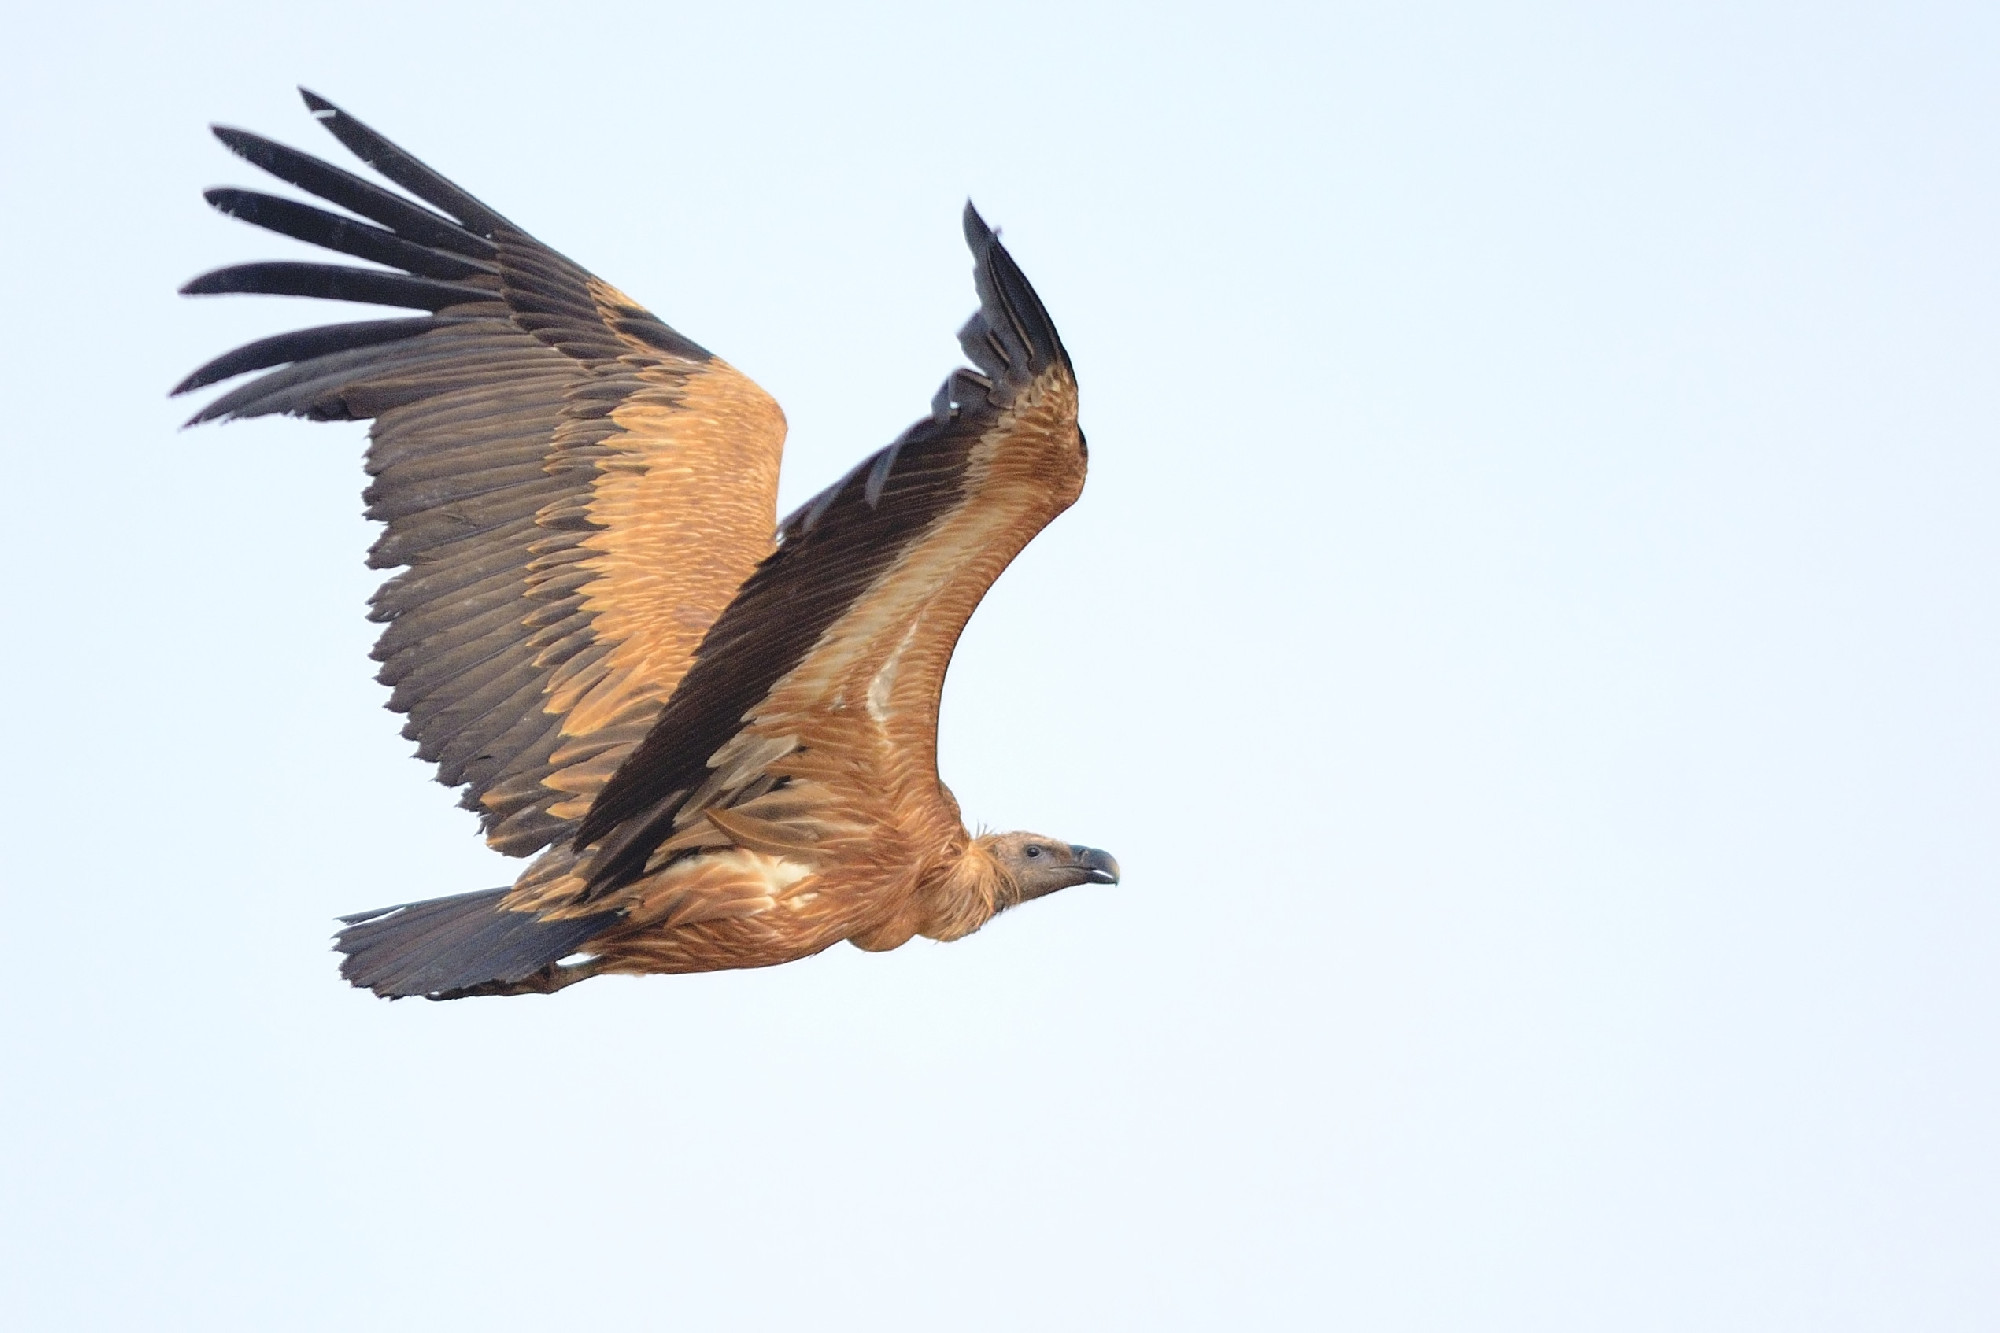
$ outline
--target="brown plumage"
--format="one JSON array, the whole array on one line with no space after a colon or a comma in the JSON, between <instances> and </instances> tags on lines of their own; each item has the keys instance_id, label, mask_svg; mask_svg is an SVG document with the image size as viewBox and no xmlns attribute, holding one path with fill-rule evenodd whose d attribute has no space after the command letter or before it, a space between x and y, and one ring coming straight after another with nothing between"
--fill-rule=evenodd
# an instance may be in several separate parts
<instances>
[{"instance_id":1,"label":"brown plumage","mask_svg":"<svg viewBox=\"0 0 2000 1333\"><path fill-rule=\"evenodd\" d=\"M774 520L783 413L753 382L321 98L303 94L316 119L413 200L247 131L215 130L236 154L347 213L252 191L210 190L209 202L230 215L385 267L263 262L226 268L187 283L185 294L254 292L370 302L427 313L303 330L248 344L197 369L174 392L265 372L213 401L189 423L283 413L323 420L370 419L368 515L385 523L370 565L402 569L375 594L371 616L387 623L374 651L418 752L478 815L493 848L533 860L512 886L358 914L337 939L345 977L384 996L548 992L599 972L683 972L782 964L847 940L870 950L966 935L1006 908L1072 884L1118 880L1109 855L1030 833L971 836L936 770L936 722L945 670L968 617L1002 568L1081 492L1086 461L1072 367L1046 311L1007 252L968 204L964 219L981 307L959 336L976 368L953 371L924 419L780 524Z\"/></svg>"}]
</instances>

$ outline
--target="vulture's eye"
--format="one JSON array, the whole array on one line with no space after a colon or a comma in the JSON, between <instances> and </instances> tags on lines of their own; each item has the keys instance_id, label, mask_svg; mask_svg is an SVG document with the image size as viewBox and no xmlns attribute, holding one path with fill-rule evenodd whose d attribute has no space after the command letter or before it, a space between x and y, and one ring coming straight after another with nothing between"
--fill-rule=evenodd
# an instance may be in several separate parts
<instances>
[{"instance_id":1,"label":"vulture's eye","mask_svg":"<svg viewBox=\"0 0 2000 1333\"><path fill-rule=\"evenodd\" d=\"M1025 855L1031 859L1039 858L1043 854L1043 850L1040 846L1030 845L1025 850Z\"/></svg>"}]
</instances>

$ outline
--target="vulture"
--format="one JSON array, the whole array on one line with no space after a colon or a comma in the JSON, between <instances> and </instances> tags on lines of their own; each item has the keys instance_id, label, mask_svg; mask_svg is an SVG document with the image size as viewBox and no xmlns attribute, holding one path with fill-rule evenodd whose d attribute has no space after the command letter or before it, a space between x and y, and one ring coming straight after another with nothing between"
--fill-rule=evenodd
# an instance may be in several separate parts
<instances>
[{"instance_id":1,"label":"vulture","mask_svg":"<svg viewBox=\"0 0 2000 1333\"><path fill-rule=\"evenodd\" d=\"M218 125L213 133L242 160L333 207L237 187L205 192L219 212L360 261L239 263L192 279L183 294L261 293L373 304L406 313L277 333L211 359L172 390L177 395L255 373L196 412L188 425L281 413L317 420L368 420L366 516L383 524L368 563L391 574L369 604L383 629L372 653L417 753L478 817L490 847L527 863L512 884L344 916L336 942L344 978L383 997L546 994L599 974L681 973L785 964L847 941L869 951L966 936L1006 909L1076 884L1119 882L1107 852L1028 832L970 834L936 767L936 727L946 666L975 605L1030 539L1080 496L1087 460L1072 363L1037 293L970 203L963 212L979 307L958 337L971 366L952 370L923 418L779 523L774 506L786 418L755 382L334 105L301 89L313 117L389 187L257 134Z\"/></svg>"}]
</instances>

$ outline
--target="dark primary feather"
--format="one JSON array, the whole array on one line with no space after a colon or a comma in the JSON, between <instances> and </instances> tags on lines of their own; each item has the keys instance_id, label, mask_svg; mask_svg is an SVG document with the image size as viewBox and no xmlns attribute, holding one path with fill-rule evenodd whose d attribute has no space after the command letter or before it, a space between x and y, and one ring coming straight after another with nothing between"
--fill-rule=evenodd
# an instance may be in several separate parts
<instances>
[{"instance_id":1,"label":"dark primary feather","mask_svg":"<svg viewBox=\"0 0 2000 1333\"><path fill-rule=\"evenodd\" d=\"M453 305L492 299L492 292L405 274L296 261L262 261L231 266L198 276L179 289L182 295L206 295L239 293L313 297L439 311Z\"/></svg>"},{"instance_id":2,"label":"dark primary feather","mask_svg":"<svg viewBox=\"0 0 2000 1333\"><path fill-rule=\"evenodd\" d=\"M311 155L253 133L231 127L215 126L212 133L232 152L275 177L388 228L396 234L417 243L475 258L490 258L496 250L490 241L377 185Z\"/></svg>"},{"instance_id":3,"label":"dark primary feather","mask_svg":"<svg viewBox=\"0 0 2000 1333\"><path fill-rule=\"evenodd\" d=\"M413 275L447 281L495 272L493 264L446 253L399 237L392 231L293 200L254 191L223 187L204 191L204 197L219 211L274 232L352 256L406 270Z\"/></svg>"},{"instance_id":4,"label":"dark primary feather","mask_svg":"<svg viewBox=\"0 0 2000 1333\"><path fill-rule=\"evenodd\" d=\"M965 238L975 257L975 284L981 306L958 335L962 347L977 367L1008 387L1007 400L1011 401L1011 390L1025 385L1052 364L1071 364L1050 317L1021 270L969 201L963 215Z\"/></svg>"},{"instance_id":5,"label":"dark primary feather","mask_svg":"<svg viewBox=\"0 0 2000 1333\"><path fill-rule=\"evenodd\" d=\"M395 183L484 236L492 237L499 229L518 230L502 216L405 151L317 94L301 87L300 94L315 117L356 156Z\"/></svg>"},{"instance_id":6,"label":"dark primary feather","mask_svg":"<svg viewBox=\"0 0 2000 1333\"><path fill-rule=\"evenodd\" d=\"M256 340L205 363L173 388L169 396L178 396L248 372L296 361L309 360L336 352L354 350L413 337L439 325L434 318L403 318L386 320L361 321L315 327Z\"/></svg>"},{"instance_id":7,"label":"dark primary feather","mask_svg":"<svg viewBox=\"0 0 2000 1333\"><path fill-rule=\"evenodd\" d=\"M956 370L946 381L932 412L781 523L778 549L762 563L705 637L692 665L649 734L600 791L573 839L578 851L601 840L589 890L596 897L639 878L653 850L671 835L682 803L702 785L709 761L777 682L804 660L818 640L891 565L961 498L969 452L1020 387L1066 354L1041 303L1005 249L968 203L965 216L981 307L961 336L969 353L992 378Z\"/></svg>"}]
</instances>

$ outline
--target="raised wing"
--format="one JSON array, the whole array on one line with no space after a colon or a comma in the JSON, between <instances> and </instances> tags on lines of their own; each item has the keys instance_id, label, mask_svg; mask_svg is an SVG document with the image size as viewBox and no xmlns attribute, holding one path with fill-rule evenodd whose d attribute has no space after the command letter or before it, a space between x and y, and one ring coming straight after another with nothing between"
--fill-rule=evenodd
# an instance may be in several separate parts
<instances>
[{"instance_id":1,"label":"raised wing","mask_svg":"<svg viewBox=\"0 0 2000 1333\"><path fill-rule=\"evenodd\" d=\"M704 634L772 545L783 414L751 381L325 100L305 92L311 113L357 156L421 203L258 135L217 126L215 134L240 157L346 213L249 190L211 189L206 198L228 215L383 267L288 262L243 264L200 276L181 289L189 295L247 292L365 302L426 312L413 317L329 325L262 339L207 363L173 390L182 394L253 370L266 372L212 402L188 423L284 413L322 420L371 418L367 515L387 524L369 557L373 568L406 567L375 594L370 617L388 623L373 652L419 752L478 814L494 848L520 856L569 837L601 785L656 722Z\"/></svg>"},{"instance_id":2,"label":"raised wing","mask_svg":"<svg viewBox=\"0 0 2000 1333\"><path fill-rule=\"evenodd\" d=\"M726 843L812 862L846 844L892 860L899 832L911 847L940 847L959 830L957 809L936 775L935 732L944 672L959 635L985 590L1036 533L1078 497L1087 455L1076 421L1076 386L1069 360L1040 299L970 204L964 218L982 308L959 334L977 370L954 371L933 402L933 412L785 521L777 545L714 625L657 724L599 794L576 837L587 902L601 898L683 852Z\"/></svg>"}]
</instances>

